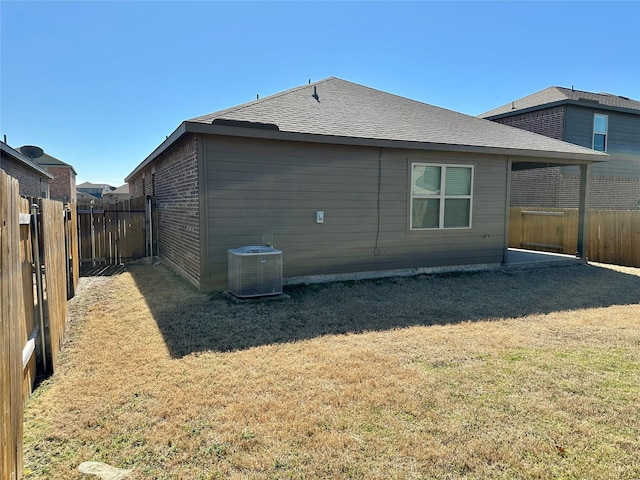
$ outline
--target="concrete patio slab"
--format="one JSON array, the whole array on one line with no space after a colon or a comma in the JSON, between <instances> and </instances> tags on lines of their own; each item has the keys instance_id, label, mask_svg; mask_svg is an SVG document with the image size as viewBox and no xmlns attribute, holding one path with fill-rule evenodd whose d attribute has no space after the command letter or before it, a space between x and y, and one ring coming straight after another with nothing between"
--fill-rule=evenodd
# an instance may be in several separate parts
<instances>
[{"instance_id":1,"label":"concrete patio slab","mask_svg":"<svg viewBox=\"0 0 640 480\"><path fill-rule=\"evenodd\" d=\"M510 248L508 250L506 268L525 268L568 265L573 265L586 263L581 258L570 255L548 252L544 252L520 249Z\"/></svg>"}]
</instances>

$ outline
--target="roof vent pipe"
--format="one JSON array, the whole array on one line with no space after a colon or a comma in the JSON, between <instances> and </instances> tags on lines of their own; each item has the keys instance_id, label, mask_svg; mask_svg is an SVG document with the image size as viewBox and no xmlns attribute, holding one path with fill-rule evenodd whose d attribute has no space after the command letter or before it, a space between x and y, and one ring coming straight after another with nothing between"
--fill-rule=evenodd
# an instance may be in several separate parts
<instances>
[{"instance_id":1,"label":"roof vent pipe","mask_svg":"<svg viewBox=\"0 0 640 480\"><path fill-rule=\"evenodd\" d=\"M319 97L319 95L317 93L316 87L314 84L314 92L312 96L312 97L317 100L316 101L320 102Z\"/></svg>"}]
</instances>

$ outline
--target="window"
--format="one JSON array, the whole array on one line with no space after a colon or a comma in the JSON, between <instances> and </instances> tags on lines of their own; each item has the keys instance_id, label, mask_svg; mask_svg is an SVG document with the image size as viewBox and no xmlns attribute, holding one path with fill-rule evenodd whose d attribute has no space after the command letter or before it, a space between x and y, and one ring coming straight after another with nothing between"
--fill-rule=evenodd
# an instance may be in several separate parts
<instances>
[{"instance_id":1,"label":"window","mask_svg":"<svg viewBox=\"0 0 640 480\"><path fill-rule=\"evenodd\" d=\"M607 144L608 116L600 114L594 114L593 131L593 148L594 150L606 152Z\"/></svg>"},{"instance_id":2,"label":"window","mask_svg":"<svg viewBox=\"0 0 640 480\"><path fill-rule=\"evenodd\" d=\"M441 165L414 163L412 167L411 182L411 229L471 228L471 221L473 172L473 166L447 165Z\"/></svg>"}]
</instances>

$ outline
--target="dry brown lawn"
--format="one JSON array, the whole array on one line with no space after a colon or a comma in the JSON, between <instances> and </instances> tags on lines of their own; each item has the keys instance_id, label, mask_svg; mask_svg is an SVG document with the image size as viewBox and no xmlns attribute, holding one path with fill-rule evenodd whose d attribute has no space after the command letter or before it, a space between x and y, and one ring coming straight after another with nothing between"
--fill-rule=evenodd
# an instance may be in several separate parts
<instances>
[{"instance_id":1,"label":"dry brown lawn","mask_svg":"<svg viewBox=\"0 0 640 480\"><path fill-rule=\"evenodd\" d=\"M202 295L162 266L137 265L114 277L83 278L76 298L71 301L68 337L58 372L37 388L25 411L25 478L89 479L78 472L79 463L91 460L133 470L131 479L282 479L351 478L374 479L640 479L640 269L591 265L525 271L405 278L287 288L290 301L234 304L219 295Z\"/></svg>"}]
</instances>

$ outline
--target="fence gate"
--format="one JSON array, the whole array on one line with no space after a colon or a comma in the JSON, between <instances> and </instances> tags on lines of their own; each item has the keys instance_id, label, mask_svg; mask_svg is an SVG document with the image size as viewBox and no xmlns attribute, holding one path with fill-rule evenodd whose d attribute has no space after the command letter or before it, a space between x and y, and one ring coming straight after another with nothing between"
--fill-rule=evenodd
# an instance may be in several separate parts
<instances>
[{"instance_id":1,"label":"fence gate","mask_svg":"<svg viewBox=\"0 0 640 480\"><path fill-rule=\"evenodd\" d=\"M149 248L155 233L153 226L155 218L155 213L151 207L152 202L142 198L138 198L113 204L101 203L99 198L88 203L78 203L78 215L79 245L81 268L92 268L104 265L119 265L126 262L155 254L155 248Z\"/></svg>"}]
</instances>

